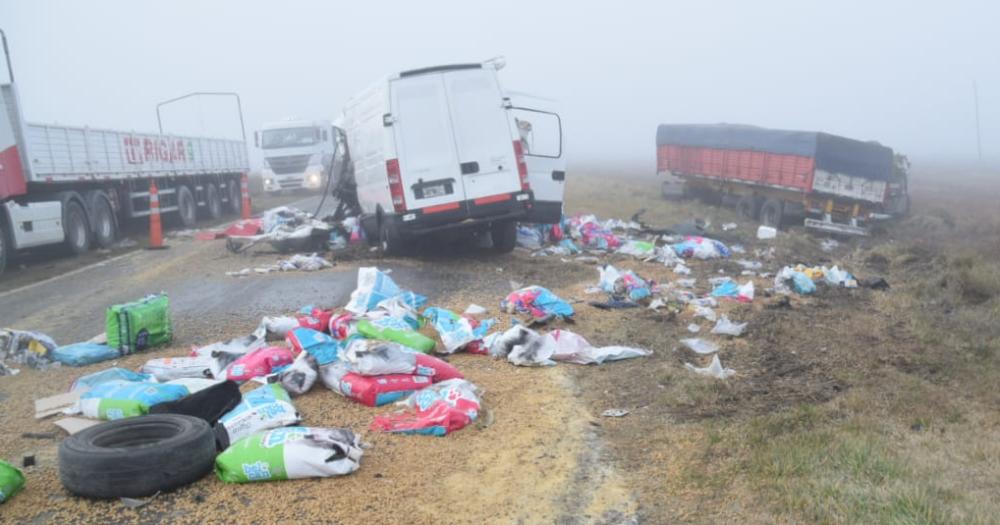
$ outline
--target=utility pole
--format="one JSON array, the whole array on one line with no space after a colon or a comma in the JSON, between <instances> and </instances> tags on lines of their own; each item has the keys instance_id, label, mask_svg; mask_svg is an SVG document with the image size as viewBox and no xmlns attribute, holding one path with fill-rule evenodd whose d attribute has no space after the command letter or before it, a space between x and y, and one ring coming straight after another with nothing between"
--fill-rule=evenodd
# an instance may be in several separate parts
<instances>
[{"instance_id":1,"label":"utility pole","mask_svg":"<svg viewBox=\"0 0 1000 525\"><path fill-rule=\"evenodd\" d=\"M982 156L981 137L980 124L977 83L973 79L973 91L975 115L977 145L977 152L979 161L982 162Z\"/></svg>"}]
</instances>

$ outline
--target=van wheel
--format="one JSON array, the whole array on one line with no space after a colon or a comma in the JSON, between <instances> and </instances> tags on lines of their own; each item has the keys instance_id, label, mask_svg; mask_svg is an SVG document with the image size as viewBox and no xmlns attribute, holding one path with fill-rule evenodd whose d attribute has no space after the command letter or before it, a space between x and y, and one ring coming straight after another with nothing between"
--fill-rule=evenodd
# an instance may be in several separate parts
<instances>
[{"instance_id":1,"label":"van wheel","mask_svg":"<svg viewBox=\"0 0 1000 525\"><path fill-rule=\"evenodd\" d=\"M227 184L227 190L229 201L228 206L230 211L235 214L240 215L242 211L242 195L240 187L241 182L237 179L231 179Z\"/></svg>"},{"instance_id":2,"label":"van wheel","mask_svg":"<svg viewBox=\"0 0 1000 525\"><path fill-rule=\"evenodd\" d=\"M197 210L194 198L190 189L186 186L181 185L177 187L177 198L178 214L181 224L186 228L191 228L195 226L197 219Z\"/></svg>"},{"instance_id":3,"label":"van wheel","mask_svg":"<svg viewBox=\"0 0 1000 525\"><path fill-rule=\"evenodd\" d=\"M759 218L760 223L766 226L777 228L779 228L783 219L784 210L783 203L780 201L772 199L768 199L760 209Z\"/></svg>"},{"instance_id":4,"label":"van wheel","mask_svg":"<svg viewBox=\"0 0 1000 525\"><path fill-rule=\"evenodd\" d=\"M744 219L753 220L759 215L760 207L759 200L752 196L745 196L740 197L736 204L736 209L739 215Z\"/></svg>"},{"instance_id":5,"label":"van wheel","mask_svg":"<svg viewBox=\"0 0 1000 525\"><path fill-rule=\"evenodd\" d=\"M77 201L71 201L66 204L65 211L64 229L66 246L73 253L78 255L86 252L90 249L91 239L90 230L84 209Z\"/></svg>"},{"instance_id":6,"label":"van wheel","mask_svg":"<svg viewBox=\"0 0 1000 525\"><path fill-rule=\"evenodd\" d=\"M110 248L114 243L117 237L117 231L113 214L110 204L103 198L100 197L95 200L93 205L94 237L98 246L102 248Z\"/></svg>"},{"instance_id":7,"label":"van wheel","mask_svg":"<svg viewBox=\"0 0 1000 525\"><path fill-rule=\"evenodd\" d=\"M206 190L206 211L209 219L216 220L222 216L222 203L218 188L214 183L208 183Z\"/></svg>"},{"instance_id":8,"label":"van wheel","mask_svg":"<svg viewBox=\"0 0 1000 525\"><path fill-rule=\"evenodd\" d=\"M493 240L494 251L498 253L509 253L513 251L516 245L517 229L517 223L512 220L495 222L491 226L491 236Z\"/></svg>"}]
</instances>

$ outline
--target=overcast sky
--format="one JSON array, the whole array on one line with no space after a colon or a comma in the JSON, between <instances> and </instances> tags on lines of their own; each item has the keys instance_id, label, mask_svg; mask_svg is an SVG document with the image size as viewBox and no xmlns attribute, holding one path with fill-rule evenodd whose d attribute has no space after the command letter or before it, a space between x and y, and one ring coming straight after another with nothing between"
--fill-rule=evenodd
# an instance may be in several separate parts
<instances>
[{"instance_id":1,"label":"overcast sky","mask_svg":"<svg viewBox=\"0 0 1000 525\"><path fill-rule=\"evenodd\" d=\"M238 91L242 98L249 134L262 123L287 117L334 118L350 95L390 72L443 63L479 61L501 54L508 60L500 79L506 87L559 100L571 160L633 160L652 166L656 124L733 122L792 129L821 130L866 140L877 140L917 159L973 160L977 156L972 81L977 80L984 155L1000 161L1000 1L752 1L547 2L401 1L309 2L287 1L5 1L0 4L0 27L7 32L25 116L30 121L155 131L155 103L194 90ZM222 100L181 105L165 110L168 131L235 131Z\"/></svg>"}]
</instances>

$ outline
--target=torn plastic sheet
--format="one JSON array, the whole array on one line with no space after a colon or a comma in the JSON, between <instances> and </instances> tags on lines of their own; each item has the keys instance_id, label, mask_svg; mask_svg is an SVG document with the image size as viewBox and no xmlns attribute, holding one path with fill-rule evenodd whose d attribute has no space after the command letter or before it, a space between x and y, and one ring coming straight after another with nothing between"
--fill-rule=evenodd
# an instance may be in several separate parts
<instances>
[{"instance_id":1,"label":"torn plastic sheet","mask_svg":"<svg viewBox=\"0 0 1000 525\"><path fill-rule=\"evenodd\" d=\"M462 429L477 419L481 406L478 388L470 382L460 379L450 379L415 392L403 402L407 409L403 411L390 414L377 416L373 421L370 428L374 431L440 436Z\"/></svg>"},{"instance_id":2,"label":"torn plastic sheet","mask_svg":"<svg viewBox=\"0 0 1000 525\"><path fill-rule=\"evenodd\" d=\"M280 271L293 271L297 270L304 271L314 271L326 268L330 268L334 265L316 253L307 255L303 254L297 254L288 259L278 261L277 266Z\"/></svg>"},{"instance_id":3,"label":"torn plastic sheet","mask_svg":"<svg viewBox=\"0 0 1000 525\"><path fill-rule=\"evenodd\" d=\"M551 358L556 361L562 361L579 364L601 364L607 361L614 361L651 355L650 351L638 348L619 346L594 347L583 337L572 332L557 329L545 334L543 344L554 346Z\"/></svg>"},{"instance_id":4,"label":"torn plastic sheet","mask_svg":"<svg viewBox=\"0 0 1000 525\"><path fill-rule=\"evenodd\" d=\"M726 335L736 337L741 336L744 332L748 324L749 323L736 323L732 321L725 315L720 317L711 331L711 334L720 335Z\"/></svg>"},{"instance_id":5,"label":"torn plastic sheet","mask_svg":"<svg viewBox=\"0 0 1000 525\"><path fill-rule=\"evenodd\" d=\"M698 374L714 377L718 379L725 379L736 373L733 369L725 368L722 365L718 355L713 355L712 361L708 367L701 368L689 363L685 363L686 368Z\"/></svg>"},{"instance_id":6,"label":"torn plastic sheet","mask_svg":"<svg viewBox=\"0 0 1000 525\"><path fill-rule=\"evenodd\" d=\"M422 314L432 325L438 333L447 353L453 353L462 349L471 343L483 339L496 322L495 318L478 321L474 318L464 317L442 308L434 307L427 307Z\"/></svg>"},{"instance_id":7,"label":"torn plastic sheet","mask_svg":"<svg viewBox=\"0 0 1000 525\"><path fill-rule=\"evenodd\" d=\"M679 342L689 349L699 354L705 355L717 352L719 348L715 343L701 338L685 338L680 340Z\"/></svg>"},{"instance_id":8,"label":"torn plastic sheet","mask_svg":"<svg viewBox=\"0 0 1000 525\"><path fill-rule=\"evenodd\" d=\"M706 306L694 306L695 314L694 312L695 317L702 317L708 320L713 322L717 320L717 315L715 311L710 307Z\"/></svg>"}]
</instances>

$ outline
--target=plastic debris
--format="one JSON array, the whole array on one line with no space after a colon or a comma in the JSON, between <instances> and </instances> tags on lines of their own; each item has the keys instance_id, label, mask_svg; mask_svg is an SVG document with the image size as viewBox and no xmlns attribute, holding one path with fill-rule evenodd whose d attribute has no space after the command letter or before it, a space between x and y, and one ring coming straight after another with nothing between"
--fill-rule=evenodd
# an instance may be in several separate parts
<instances>
[{"instance_id":1,"label":"plastic debris","mask_svg":"<svg viewBox=\"0 0 1000 525\"><path fill-rule=\"evenodd\" d=\"M717 352L719 348L715 343L701 338L686 338L679 341L689 349L699 354L709 354Z\"/></svg>"},{"instance_id":2,"label":"plastic debris","mask_svg":"<svg viewBox=\"0 0 1000 525\"><path fill-rule=\"evenodd\" d=\"M481 406L478 390L476 386L462 379L449 379L414 393L404 402L407 410L386 415L376 416L371 425L371 430L378 431L439 436L443 436L463 428L477 419Z\"/></svg>"},{"instance_id":3,"label":"plastic debris","mask_svg":"<svg viewBox=\"0 0 1000 525\"><path fill-rule=\"evenodd\" d=\"M178 385L137 382L106 382L82 393L78 405L79 411L86 417L109 420L119 419L138 416L148 413L150 407L159 403L177 400L189 394L188 388Z\"/></svg>"},{"instance_id":4,"label":"plastic debris","mask_svg":"<svg viewBox=\"0 0 1000 525\"><path fill-rule=\"evenodd\" d=\"M571 238L580 240L583 245L589 248L593 248L603 250L612 250L618 248L621 244L621 239L615 235L612 231L603 224L600 223L594 215L582 215L571 218L566 221L566 229L570 234ZM613 226L618 223L612 223Z\"/></svg>"},{"instance_id":5,"label":"plastic debris","mask_svg":"<svg viewBox=\"0 0 1000 525\"><path fill-rule=\"evenodd\" d=\"M362 267L358 269L357 288L352 292L349 302L344 308L353 314L361 315L375 308L384 300L398 297L414 309L422 307L426 302L426 297L399 288L387 273L382 272L374 267Z\"/></svg>"},{"instance_id":6,"label":"plastic debris","mask_svg":"<svg viewBox=\"0 0 1000 525\"><path fill-rule=\"evenodd\" d=\"M278 261L277 265L279 270L284 271L314 271L326 268L330 268L334 265L315 253L309 255L297 254L288 259Z\"/></svg>"},{"instance_id":7,"label":"plastic debris","mask_svg":"<svg viewBox=\"0 0 1000 525\"><path fill-rule=\"evenodd\" d=\"M242 401L226 414L222 415L216 427L216 438L222 449L250 435L264 430L282 427L298 423L302 419L292 403L289 395L280 384L271 384L262 386L243 395Z\"/></svg>"},{"instance_id":8,"label":"plastic debris","mask_svg":"<svg viewBox=\"0 0 1000 525\"><path fill-rule=\"evenodd\" d=\"M718 355L713 355L712 361L708 367L701 368L689 363L684 363L687 369L699 374L714 377L718 379L725 379L736 373L733 369L725 368L722 365Z\"/></svg>"},{"instance_id":9,"label":"plastic debris","mask_svg":"<svg viewBox=\"0 0 1000 525\"><path fill-rule=\"evenodd\" d=\"M115 349L104 344L84 343L77 343L69 345L61 346L52 351L51 356L52 359L65 365L77 367L84 366L113 359L120 357L120 353Z\"/></svg>"},{"instance_id":10,"label":"plastic debris","mask_svg":"<svg viewBox=\"0 0 1000 525\"><path fill-rule=\"evenodd\" d=\"M768 240L776 238L777 234L777 229L772 227L762 225L758 227L757 234L757 238L760 240Z\"/></svg>"},{"instance_id":11,"label":"plastic debris","mask_svg":"<svg viewBox=\"0 0 1000 525\"><path fill-rule=\"evenodd\" d=\"M497 358L506 358L513 364L523 366L549 366L556 364L550 358L555 349L550 345L545 345L545 341L537 332L520 325L516 325L503 332L491 334L484 341L490 355Z\"/></svg>"},{"instance_id":12,"label":"plastic debris","mask_svg":"<svg viewBox=\"0 0 1000 525\"><path fill-rule=\"evenodd\" d=\"M848 272L841 269L836 265L831 268L823 267L824 279L827 284L835 287L854 288L858 287L858 283L854 276Z\"/></svg>"},{"instance_id":13,"label":"plastic debris","mask_svg":"<svg viewBox=\"0 0 1000 525\"><path fill-rule=\"evenodd\" d=\"M840 243L834 239L825 239L821 241L821 249L825 252L830 252L839 247Z\"/></svg>"},{"instance_id":14,"label":"plastic debris","mask_svg":"<svg viewBox=\"0 0 1000 525\"><path fill-rule=\"evenodd\" d=\"M644 259L654 257L656 256L657 247L653 242L634 240L627 240L617 250L618 254L628 255Z\"/></svg>"},{"instance_id":15,"label":"plastic debris","mask_svg":"<svg viewBox=\"0 0 1000 525\"><path fill-rule=\"evenodd\" d=\"M333 476L350 474L359 468L363 450L360 440L349 428L335 428L287 427L254 434L232 445L216 458L215 471L220 480L227 483L238 483Z\"/></svg>"},{"instance_id":16,"label":"plastic debris","mask_svg":"<svg viewBox=\"0 0 1000 525\"><path fill-rule=\"evenodd\" d=\"M600 274L599 287L615 300L623 300L638 301L650 296L652 292L652 285L631 270L620 271L610 264L599 269Z\"/></svg>"},{"instance_id":17,"label":"plastic debris","mask_svg":"<svg viewBox=\"0 0 1000 525\"><path fill-rule=\"evenodd\" d=\"M538 286L529 286L510 293L500 304L501 310L512 314L516 312L528 313L536 319L553 317L569 317L573 315L574 311L571 305L545 288Z\"/></svg>"},{"instance_id":18,"label":"plastic debris","mask_svg":"<svg viewBox=\"0 0 1000 525\"><path fill-rule=\"evenodd\" d=\"M545 334L543 344L552 346L551 360L580 364L601 364L606 361L613 361L648 356L651 352L643 349L621 346L594 347L586 339L579 335L569 331L557 329Z\"/></svg>"},{"instance_id":19,"label":"plastic debris","mask_svg":"<svg viewBox=\"0 0 1000 525\"><path fill-rule=\"evenodd\" d=\"M603 411L601 415L603 417L622 417L627 415L630 413L629 410L618 408L620 409L608 409Z\"/></svg>"},{"instance_id":20,"label":"plastic debris","mask_svg":"<svg viewBox=\"0 0 1000 525\"><path fill-rule=\"evenodd\" d=\"M542 232L537 228L525 225L518 225L516 235L516 245L531 250L537 250L541 249L544 242L544 237Z\"/></svg>"},{"instance_id":21,"label":"plastic debris","mask_svg":"<svg viewBox=\"0 0 1000 525\"><path fill-rule=\"evenodd\" d=\"M710 321L714 322L717 318L717 314L711 307L707 306L702 306L696 305L694 307L695 313L695 317L702 317Z\"/></svg>"},{"instance_id":22,"label":"plastic debris","mask_svg":"<svg viewBox=\"0 0 1000 525\"><path fill-rule=\"evenodd\" d=\"M672 270L674 274L683 275L689 275L691 272L690 268L684 264L679 261Z\"/></svg>"},{"instance_id":23,"label":"plastic debris","mask_svg":"<svg viewBox=\"0 0 1000 525\"><path fill-rule=\"evenodd\" d=\"M749 323L736 323L730 320L726 315L722 315L711 330L711 334L718 335L726 335L736 337L741 336L744 332L748 324Z\"/></svg>"},{"instance_id":24,"label":"plastic debris","mask_svg":"<svg viewBox=\"0 0 1000 525\"><path fill-rule=\"evenodd\" d=\"M57 344L47 335L35 332L5 329L0 331L0 363L12 363L41 369L47 367L52 363L51 352L57 348Z\"/></svg>"},{"instance_id":25,"label":"plastic debris","mask_svg":"<svg viewBox=\"0 0 1000 525\"><path fill-rule=\"evenodd\" d=\"M306 393L312 388L318 378L318 365L313 357L304 351L303 353L299 354L290 366L278 374L278 381L287 392L292 396L298 396Z\"/></svg>"},{"instance_id":26,"label":"plastic debris","mask_svg":"<svg viewBox=\"0 0 1000 525\"><path fill-rule=\"evenodd\" d=\"M19 469L4 461L0 460L0 505L8 500L22 490L25 484L25 478L23 474Z\"/></svg>"},{"instance_id":27,"label":"plastic debris","mask_svg":"<svg viewBox=\"0 0 1000 525\"><path fill-rule=\"evenodd\" d=\"M687 326L687 331L691 333L696 333L700 332L701 328L699 324L693 323L692 323Z\"/></svg>"},{"instance_id":28,"label":"plastic debris","mask_svg":"<svg viewBox=\"0 0 1000 525\"><path fill-rule=\"evenodd\" d=\"M488 313L488 311L486 308L476 304L470 304L463 313L469 315L484 315Z\"/></svg>"},{"instance_id":29,"label":"plastic debris","mask_svg":"<svg viewBox=\"0 0 1000 525\"><path fill-rule=\"evenodd\" d=\"M678 256L686 258L708 259L721 258L727 258L732 254L727 246L721 242L710 238L697 236L687 236L683 241L672 246Z\"/></svg>"},{"instance_id":30,"label":"plastic debris","mask_svg":"<svg viewBox=\"0 0 1000 525\"><path fill-rule=\"evenodd\" d=\"M446 353L453 353L462 349L471 343L482 340L495 323L495 319L480 321L470 317L464 317L442 308L434 307L427 307L422 314L433 326L441 338Z\"/></svg>"},{"instance_id":31,"label":"plastic debris","mask_svg":"<svg viewBox=\"0 0 1000 525\"><path fill-rule=\"evenodd\" d=\"M140 369L142 373L151 375L162 382L180 378L202 378L211 377L212 366L216 362L212 357L206 356L198 357L162 358L147 361Z\"/></svg>"},{"instance_id":32,"label":"plastic debris","mask_svg":"<svg viewBox=\"0 0 1000 525\"><path fill-rule=\"evenodd\" d=\"M78 378L71 385L70 391L86 390L101 384L111 382L155 382L155 380L151 375L143 373L139 373L122 368L115 367L85 375Z\"/></svg>"}]
</instances>

